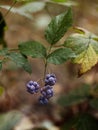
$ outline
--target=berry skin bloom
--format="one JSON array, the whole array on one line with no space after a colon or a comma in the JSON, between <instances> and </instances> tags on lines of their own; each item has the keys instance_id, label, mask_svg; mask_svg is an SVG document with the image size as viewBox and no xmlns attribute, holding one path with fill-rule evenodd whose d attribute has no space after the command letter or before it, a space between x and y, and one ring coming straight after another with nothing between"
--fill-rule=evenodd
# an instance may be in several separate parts
<instances>
[{"instance_id":1,"label":"berry skin bloom","mask_svg":"<svg viewBox=\"0 0 98 130\"><path fill-rule=\"evenodd\" d=\"M48 85L46 86L40 89L42 90L40 91L42 95L48 99L52 97L53 97L53 90L51 86Z\"/></svg>"},{"instance_id":2,"label":"berry skin bloom","mask_svg":"<svg viewBox=\"0 0 98 130\"><path fill-rule=\"evenodd\" d=\"M55 85L56 81L56 77L55 74L47 74L45 80L45 85L50 85L51 86Z\"/></svg>"},{"instance_id":3,"label":"berry skin bloom","mask_svg":"<svg viewBox=\"0 0 98 130\"><path fill-rule=\"evenodd\" d=\"M38 83L34 81L30 80L32 81L30 81L26 84L27 90L28 92L32 94L37 93L40 87Z\"/></svg>"},{"instance_id":4,"label":"berry skin bloom","mask_svg":"<svg viewBox=\"0 0 98 130\"><path fill-rule=\"evenodd\" d=\"M40 96L39 99L39 103L42 104L47 104L48 103L48 99L46 97L42 96Z\"/></svg>"}]
</instances>

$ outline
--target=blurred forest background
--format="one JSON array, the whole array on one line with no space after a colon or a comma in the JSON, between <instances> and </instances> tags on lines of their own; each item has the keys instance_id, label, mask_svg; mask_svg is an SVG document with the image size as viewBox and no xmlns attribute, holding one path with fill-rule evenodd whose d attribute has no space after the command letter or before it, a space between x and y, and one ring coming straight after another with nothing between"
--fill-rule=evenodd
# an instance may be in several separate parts
<instances>
[{"instance_id":1,"label":"blurred forest background","mask_svg":"<svg viewBox=\"0 0 98 130\"><path fill-rule=\"evenodd\" d=\"M74 105L70 107L66 108L66 107L60 105L57 101L62 94L68 93L71 89L76 88L84 84L92 85L93 87L98 84L98 64L94 67L88 72L80 77L77 77L77 66L69 62L60 65L54 66L56 65L49 64L48 68L51 72L56 74L57 78L57 82L54 88L54 97L50 101L48 105L40 105L37 100L38 96L28 94L26 90L25 84L30 80L34 80L36 81L42 77L44 69L43 61L39 59L29 59L33 69L33 73L30 75L23 70L18 68L10 61L4 64L2 71L0 73L0 86L4 88L4 92L0 95L0 130L64 130L60 127L65 123L66 119L79 112L79 111L87 109L87 102L84 102L78 105ZM44 33L45 29L52 18L57 15L66 10L70 6L72 7L74 18L74 26L78 26L86 29L98 35L98 0L66 0L65 3L59 4L56 2L51 2L47 1L46 5L44 5L45 0L41 1L36 1L29 3L21 2L17 2L9 13L4 18L6 23L7 27L4 34L4 39L6 43L9 48L17 48L19 42L27 41L32 40L38 41L46 45L47 47L47 43L44 37ZM7 12L7 7L13 4L13 0L0 0L0 11L4 17ZM91 112L98 118L98 111L97 110ZM67 35L71 33L69 30L64 38L59 42L61 42L65 39ZM31 4L31 6L24 8L26 4ZM29 14L28 9L30 12L30 8L33 8ZM26 9L28 12L24 13Z\"/></svg>"}]
</instances>

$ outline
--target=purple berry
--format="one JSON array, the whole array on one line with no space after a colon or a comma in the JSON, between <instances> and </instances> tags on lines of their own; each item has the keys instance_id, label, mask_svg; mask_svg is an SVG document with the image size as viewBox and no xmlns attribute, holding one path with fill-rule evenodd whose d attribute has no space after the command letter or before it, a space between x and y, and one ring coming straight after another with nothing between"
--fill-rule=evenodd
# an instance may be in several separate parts
<instances>
[{"instance_id":1,"label":"purple berry","mask_svg":"<svg viewBox=\"0 0 98 130\"><path fill-rule=\"evenodd\" d=\"M40 89L42 90L40 91L42 95L48 99L52 97L53 95L53 90L51 86L48 85L46 86Z\"/></svg>"},{"instance_id":2,"label":"purple berry","mask_svg":"<svg viewBox=\"0 0 98 130\"><path fill-rule=\"evenodd\" d=\"M30 81L26 84L27 90L28 92L32 94L37 93L40 87L38 83L34 81Z\"/></svg>"},{"instance_id":3,"label":"purple berry","mask_svg":"<svg viewBox=\"0 0 98 130\"><path fill-rule=\"evenodd\" d=\"M51 86L55 85L56 81L56 77L55 74L47 74L45 80L45 85L50 85Z\"/></svg>"},{"instance_id":4,"label":"purple berry","mask_svg":"<svg viewBox=\"0 0 98 130\"><path fill-rule=\"evenodd\" d=\"M39 99L39 103L42 104L47 104L48 103L48 99L46 97L42 96L40 96Z\"/></svg>"}]
</instances>

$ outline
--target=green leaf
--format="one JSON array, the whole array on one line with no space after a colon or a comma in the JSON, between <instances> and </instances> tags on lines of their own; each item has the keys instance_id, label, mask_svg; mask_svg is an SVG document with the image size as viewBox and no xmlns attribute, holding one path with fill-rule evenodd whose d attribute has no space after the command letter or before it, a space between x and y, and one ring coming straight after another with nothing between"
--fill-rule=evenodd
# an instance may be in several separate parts
<instances>
[{"instance_id":1,"label":"green leaf","mask_svg":"<svg viewBox=\"0 0 98 130\"><path fill-rule=\"evenodd\" d=\"M90 86L88 85L84 85L78 88L75 88L75 89L71 91L67 94L63 96L62 96L58 99L58 103L63 106L71 106L77 104L78 104L85 101L86 99L87 101L87 99L90 94Z\"/></svg>"},{"instance_id":2,"label":"green leaf","mask_svg":"<svg viewBox=\"0 0 98 130\"><path fill-rule=\"evenodd\" d=\"M23 114L17 111L12 111L4 114L2 114L0 116L0 130L10 130L14 129L14 128L17 124L17 122L18 124L23 116Z\"/></svg>"},{"instance_id":3,"label":"green leaf","mask_svg":"<svg viewBox=\"0 0 98 130\"><path fill-rule=\"evenodd\" d=\"M75 116L65 123L61 128L61 130L97 130L98 128L98 120L96 119L92 116L86 113L82 114Z\"/></svg>"},{"instance_id":4,"label":"green leaf","mask_svg":"<svg viewBox=\"0 0 98 130\"><path fill-rule=\"evenodd\" d=\"M31 66L28 61L25 57L25 56L22 55L22 54L14 52L10 52L12 53L8 53L10 54L6 56L8 57L14 62L15 62L18 67L22 67L23 69L29 73L33 73L32 72Z\"/></svg>"},{"instance_id":5,"label":"green leaf","mask_svg":"<svg viewBox=\"0 0 98 130\"><path fill-rule=\"evenodd\" d=\"M98 98L93 98L95 99L92 99L89 103L91 107L98 110Z\"/></svg>"},{"instance_id":6,"label":"green leaf","mask_svg":"<svg viewBox=\"0 0 98 130\"><path fill-rule=\"evenodd\" d=\"M67 31L69 28L70 27L72 26L72 21L73 23L72 16L72 11L69 7L68 11L66 11L66 12L59 15L52 19L52 20L48 26L45 33L46 40L52 45L59 41L64 35Z\"/></svg>"},{"instance_id":7,"label":"green leaf","mask_svg":"<svg viewBox=\"0 0 98 130\"><path fill-rule=\"evenodd\" d=\"M43 45L38 42L34 41L30 41L26 42L19 44L19 49L21 53L27 56L30 56L34 58L41 58L46 57L46 49Z\"/></svg>"},{"instance_id":8,"label":"green leaf","mask_svg":"<svg viewBox=\"0 0 98 130\"><path fill-rule=\"evenodd\" d=\"M0 86L0 96L3 94L4 90L4 88Z\"/></svg>"},{"instance_id":9,"label":"green leaf","mask_svg":"<svg viewBox=\"0 0 98 130\"><path fill-rule=\"evenodd\" d=\"M98 61L98 41L94 40L94 36L96 39L97 35L96 37L95 35L90 33L91 32L87 32L84 34L80 34L76 33L72 35L67 38L64 44L65 47L70 48L73 50L76 55L76 56L73 60L73 62L81 65L79 72L81 74L85 73L86 72L92 68Z\"/></svg>"},{"instance_id":10,"label":"green leaf","mask_svg":"<svg viewBox=\"0 0 98 130\"><path fill-rule=\"evenodd\" d=\"M74 57L75 57L75 55L71 49L67 48L62 48L58 49L51 53L48 57L47 61L50 63L57 64L61 64L70 59Z\"/></svg>"},{"instance_id":11,"label":"green leaf","mask_svg":"<svg viewBox=\"0 0 98 130\"><path fill-rule=\"evenodd\" d=\"M32 72L32 68L31 64L27 61L26 62L23 66L23 69L27 72L31 74Z\"/></svg>"}]
</instances>

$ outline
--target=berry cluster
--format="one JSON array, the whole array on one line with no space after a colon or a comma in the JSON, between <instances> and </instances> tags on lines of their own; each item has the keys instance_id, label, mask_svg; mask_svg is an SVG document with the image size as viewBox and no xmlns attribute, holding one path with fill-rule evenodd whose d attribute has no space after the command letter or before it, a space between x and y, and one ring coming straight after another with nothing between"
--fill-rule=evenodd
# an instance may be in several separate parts
<instances>
[{"instance_id":1,"label":"berry cluster","mask_svg":"<svg viewBox=\"0 0 98 130\"><path fill-rule=\"evenodd\" d=\"M40 87L40 86L37 82L33 81L29 81L26 86L27 87L27 91L32 94L36 93L40 90L41 96L40 95L39 100L40 104L47 104L50 98L53 97L53 85L55 85L56 81L56 76L53 74L47 74L45 78L45 79L44 83L45 81L45 86L40 89Z\"/></svg>"},{"instance_id":2,"label":"berry cluster","mask_svg":"<svg viewBox=\"0 0 98 130\"><path fill-rule=\"evenodd\" d=\"M53 97L53 87L51 86L55 85L56 81L56 76L53 74L47 74L45 78L45 85L42 89L41 87L41 91L40 91L42 95L39 97L39 102L42 104L47 104L50 98Z\"/></svg>"}]
</instances>

